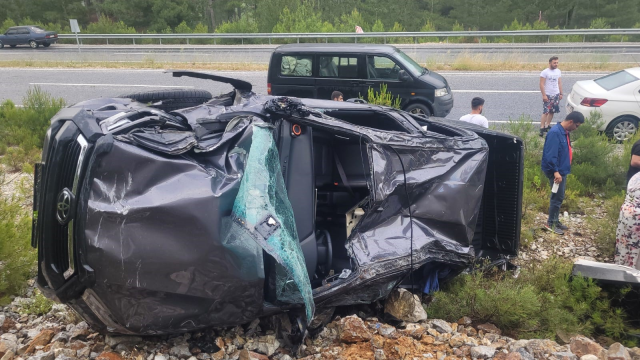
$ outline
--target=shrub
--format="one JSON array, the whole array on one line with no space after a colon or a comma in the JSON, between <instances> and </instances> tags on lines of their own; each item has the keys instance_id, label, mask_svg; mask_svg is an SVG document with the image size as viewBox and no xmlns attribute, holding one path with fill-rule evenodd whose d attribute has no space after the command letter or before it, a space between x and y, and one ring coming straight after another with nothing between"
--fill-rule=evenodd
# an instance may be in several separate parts
<instances>
[{"instance_id":1,"label":"shrub","mask_svg":"<svg viewBox=\"0 0 640 360\"><path fill-rule=\"evenodd\" d=\"M367 101L372 104L386 106L395 108L399 109L401 100L398 96L394 99L392 94L387 90L387 84L380 84L380 91L376 92L371 86L368 90L368 94Z\"/></svg>"},{"instance_id":2,"label":"shrub","mask_svg":"<svg viewBox=\"0 0 640 360\"><path fill-rule=\"evenodd\" d=\"M605 212L605 216L601 219L591 216L588 220L588 225L595 234L594 242L599 252L604 255L611 258L614 256L615 250L617 225L621 206L624 201L625 197L624 191L622 191L609 199L605 200L602 206Z\"/></svg>"},{"instance_id":3,"label":"shrub","mask_svg":"<svg viewBox=\"0 0 640 360\"><path fill-rule=\"evenodd\" d=\"M215 33L257 33L258 31L257 23L247 14L243 14L238 20L230 22L225 22L220 25L216 28ZM219 42L221 44L239 44L243 41L240 39L220 39ZM248 39L243 42L248 43L255 43L254 39Z\"/></svg>"},{"instance_id":4,"label":"shrub","mask_svg":"<svg viewBox=\"0 0 640 360\"><path fill-rule=\"evenodd\" d=\"M523 338L544 337L555 338L557 332L561 331L569 334L580 333L587 335L598 333L617 339L624 337L626 330L624 313L612 307L602 290L592 280L580 277L571 277L571 262L556 258L552 258L540 263L534 263L522 269L520 276L515 278L505 273L492 272L486 275L480 272L461 275L442 287L442 291L436 292L427 309L430 317L454 321L463 316L469 316L476 322L492 322L511 336Z\"/></svg>"},{"instance_id":5,"label":"shrub","mask_svg":"<svg viewBox=\"0 0 640 360\"><path fill-rule=\"evenodd\" d=\"M198 23L194 28L192 32L195 34L205 34L209 32L208 30L208 26L201 23ZM191 43L196 44L213 44L213 40L211 39L193 39L192 38Z\"/></svg>"},{"instance_id":6,"label":"shrub","mask_svg":"<svg viewBox=\"0 0 640 360\"><path fill-rule=\"evenodd\" d=\"M41 148L45 133L50 124L50 120L64 105L64 100L52 97L49 93L43 91L38 87L29 89L23 101L24 108L18 108L10 101L6 101L0 105L0 143L10 147L16 145L28 153L34 149Z\"/></svg>"},{"instance_id":7,"label":"shrub","mask_svg":"<svg viewBox=\"0 0 640 360\"><path fill-rule=\"evenodd\" d=\"M11 19L5 19L0 26L0 33L4 34L8 28L18 25Z\"/></svg>"},{"instance_id":8,"label":"shrub","mask_svg":"<svg viewBox=\"0 0 640 360\"><path fill-rule=\"evenodd\" d=\"M435 25L429 19L423 26L420 30L422 32L435 32L436 30ZM419 42L423 43L426 42L437 42L440 40L436 37L421 37L420 39L419 37Z\"/></svg>"},{"instance_id":9,"label":"shrub","mask_svg":"<svg viewBox=\"0 0 640 360\"><path fill-rule=\"evenodd\" d=\"M136 29L126 25L123 21L115 22L108 17L103 15L99 18L97 22L91 23L88 25L84 31L89 34L133 34L137 33ZM89 44L101 44L106 43L106 40L100 39L85 39L82 43ZM109 44L131 44L132 40L122 39L111 39Z\"/></svg>"},{"instance_id":10,"label":"shrub","mask_svg":"<svg viewBox=\"0 0 640 360\"><path fill-rule=\"evenodd\" d=\"M53 306L54 302L45 297L40 291L37 291L35 296L29 300L31 301L26 302L21 306L19 311L21 314L34 315L40 316L46 314L50 312Z\"/></svg>"},{"instance_id":11,"label":"shrub","mask_svg":"<svg viewBox=\"0 0 640 360\"><path fill-rule=\"evenodd\" d=\"M10 197L4 196L0 197L0 260L0 304L4 304L10 301L9 297L20 292L24 287L26 280L34 275L34 267L37 257L30 245L31 225L31 219L27 210L21 204L23 199L19 194L15 194Z\"/></svg>"}]
</instances>

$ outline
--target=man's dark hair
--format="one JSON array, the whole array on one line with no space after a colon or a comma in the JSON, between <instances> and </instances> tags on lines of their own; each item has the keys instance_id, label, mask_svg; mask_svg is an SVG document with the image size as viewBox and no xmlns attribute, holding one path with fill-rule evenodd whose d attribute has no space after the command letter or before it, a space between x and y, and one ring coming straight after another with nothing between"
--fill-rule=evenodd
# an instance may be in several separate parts
<instances>
[{"instance_id":1,"label":"man's dark hair","mask_svg":"<svg viewBox=\"0 0 640 360\"><path fill-rule=\"evenodd\" d=\"M331 95L331 100L334 100L344 95L339 91L333 91Z\"/></svg>"},{"instance_id":2,"label":"man's dark hair","mask_svg":"<svg viewBox=\"0 0 640 360\"><path fill-rule=\"evenodd\" d=\"M577 123L581 124L585 122L585 119L583 114L579 112L575 111L573 111L566 116L565 121L567 121L571 120L575 123Z\"/></svg>"},{"instance_id":3,"label":"man's dark hair","mask_svg":"<svg viewBox=\"0 0 640 360\"><path fill-rule=\"evenodd\" d=\"M560 59L556 56L554 56L549 59L549 63L550 63L555 60L556 60Z\"/></svg>"},{"instance_id":4,"label":"man's dark hair","mask_svg":"<svg viewBox=\"0 0 640 360\"><path fill-rule=\"evenodd\" d=\"M474 97L472 100L471 105L472 105L472 109L476 109L480 106L482 106L485 102L486 101L482 98L478 97Z\"/></svg>"}]
</instances>

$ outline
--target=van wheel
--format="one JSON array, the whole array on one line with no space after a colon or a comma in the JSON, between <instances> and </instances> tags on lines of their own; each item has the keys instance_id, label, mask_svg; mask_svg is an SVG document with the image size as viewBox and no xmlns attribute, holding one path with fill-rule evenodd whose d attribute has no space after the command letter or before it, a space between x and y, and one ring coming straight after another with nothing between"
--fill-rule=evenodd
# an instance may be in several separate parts
<instances>
[{"instance_id":1,"label":"van wheel","mask_svg":"<svg viewBox=\"0 0 640 360\"><path fill-rule=\"evenodd\" d=\"M424 105L419 103L412 103L404 110L412 114L425 117L428 117L432 115L430 110Z\"/></svg>"},{"instance_id":2,"label":"van wheel","mask_svg":"<svg viewBox=\"0 0 640 360\"><path fill-rule=\"evenodd\" d=\"M617 141L621 142L627 140L635 135L638 129L638 121L631 117L621 117L621 118L614 120L608 127L606 131L607 136Z\"/></svg>"},{"instance_id":3,"label":"van wheel","mask_svg":"<svg viewBox=\"0 0 640 360\"><path fill-rule=\"evenodd\" d=\"M160 90L128 94L117 96L121 98L129 98L142 103L147 103L154 107L167 112L200 105L212 99L212 96L210 92L203 90Z\"/></svg>"},{"instance_id":4,"label":"van wheel","mask_svg":"<svg viewBox=\"0 0 640 360\"><path fill-rule=\"evenodd\" d=\"M39 45L36 41L32 40L30 41L29 42L29 46L33 49L35 49L39 47Z\"/></svg>"}]
</instances>

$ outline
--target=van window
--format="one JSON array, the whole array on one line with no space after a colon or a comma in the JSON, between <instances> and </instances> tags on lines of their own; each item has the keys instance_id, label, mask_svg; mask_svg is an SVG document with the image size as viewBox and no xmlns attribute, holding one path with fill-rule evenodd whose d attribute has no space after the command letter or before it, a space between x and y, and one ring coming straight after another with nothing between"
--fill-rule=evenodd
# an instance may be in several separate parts
<instances>
[{"instance_id":1,"label":"van window","mask_svg":"<svg viewBox=\"0 0 640 360\"><path fill-rule=\"evenodd\" d=\"M281 75L288 76L295 76L310 77L312 74L312 56L303 55L305 56L283 56L281 64Z\"/></svg>"},{"instance_id":2,"label":"van window","mask_svg":"<svg viewBox=\"0 0 640 360\"><path fill-rule=\"evenodd\" d=\"M401 70L400 66L391 59L383 56L373 56L369 55L367 58L367 73L369 79L390 80L399 80L399 71Z\"/></svg>"},{"instance_id":3,"label":"van window","mask_svg":"<svg viewBox=\"0 0 640 360\"><path fill-rule=\"evenodd\" d=\"M353 57L324 56L319 56L319 77L348 78L352 79L358 77L358 69L357 58Z\"/></svg>"}]
</instances>

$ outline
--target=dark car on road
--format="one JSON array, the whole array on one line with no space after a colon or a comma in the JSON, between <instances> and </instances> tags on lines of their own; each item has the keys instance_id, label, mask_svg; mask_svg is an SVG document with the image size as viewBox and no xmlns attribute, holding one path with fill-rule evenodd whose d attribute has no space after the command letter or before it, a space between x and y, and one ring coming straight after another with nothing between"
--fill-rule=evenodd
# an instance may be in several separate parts
<instances>
[{"instance_id":1,"label":"dark car on road","mask_svg":"<svg viewBox=\"0 0 640 360\"><path fill-rule=\"evenodd\" d=\"M257 95L248 82L202 73L174 71L172 76L189 76L232 84L234 91L214 97L205 90L154 91L88 100L61 110L52 120L44 141L41 161L35 168L32 245L38 249L38 286L47 297L69 304L98 331L128 334L156 334L182 332L204 327L241 325L262 316L288 311L312 327L315 309L323 312L337 306L370 303L386 297L397 285L421 292L464 271L480 258L503 260L517 257L519 245L523 168L523 143L519 138L462 122L433 120L391 108L367 104Z\"/></svg>"},{"instance_id":2,"label":"dark car on road","mask_svg":"<svg viewBox=\"0 0 640 360\"><path fill-rule=\"evenodd\" d=\"M47 31L37 26L18 26L9 28L4 34L0 35L0 48L6 46L15 47L19 45L28 45L33 49L37 48L41 45L45 47L48 47L52 44L56 43L58 39L58 33L51 31Z\"/></svg>"},{"instance_id":3,"label":"dark car on road","mask_svg":"<svg viewBox=\"0 0 640 360\"><path fill-rule=\"evenodd\" d=\"M379 92L381 84L386 84L387 90L395 98L399 96L401 108L408 112L419 115L443 117L449 114L453 106L453 97L447 80L442 76L421 66L409 56L394 46L366 44L290 44L277 47L271 57L268 73L268 93L272 95L325 99L330 99L331 93L336 90L342 92L345 99L362 97L366 100L369 88Z\"/></svg>"}]
</instances>

